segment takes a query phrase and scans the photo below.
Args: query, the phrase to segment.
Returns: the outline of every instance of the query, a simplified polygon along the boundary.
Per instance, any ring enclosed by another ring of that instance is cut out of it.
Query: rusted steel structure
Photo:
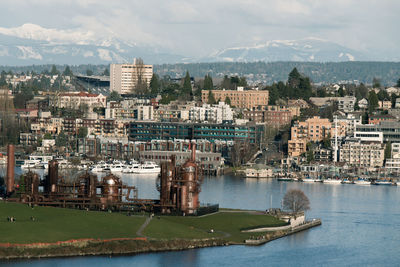
[[[175,157],[172,155],[170,162],[163,162],[161,165],[161,171],[160,184],[158,188],[160,192],[160,208],[162,213],[181,213],[185,215],[195,215],[200,206],[199,199],[199,194],[201,190],[201,172],[196,162],[196,145],[192,143],[192,151],[191,158],[181,166],[176,166]]]
[[[153,211],[156,200],[137,199],[137,187],[125,185],[120,178],[112,174],[106,175],[99,182],[97,176],[87,172],[78,177],[74,182],[65,182],[63,178],[58,175],[58,162],[54,160],[49,162],[49,172],[43,181],[40,181],[38,174],[30,171],[24,175],[19,192],[19,199],[14,199],[24,203],[37,205],[87,209],[94,210],[125,210],[127,211],[141,209]]]
[[[15,188],[15,155],[14,157],[15,151],[15,147],[13,144],[9,144],[7,147],[7,168],[6,187],[6,192],[7,196],[9,196],[14,192]]]
[[[72,182],[66,182],[63,177],[59,175],[58,168],[58,162],[55,160],[49,161],[48,174],[42,181],[37,173],[30,171],[25,174],[21,177],[20,186],[16,191],[18,198],[9,198],[9,201],[15,201],[35,205],[96,210],[137,211],[144,210],[146,211],[186,215],[196,215],[200,209],[199,196],[201,188],[202,177],[199,165],[196,162],[196,144],[192,144],[191,154],[191,158],[180,166],[176,166],[175,156],[172,156],[170,161],[161,163],[161,174],[159,177],[157,189],[160,191],[160,199],[139,199],[137,187],[124,184],[120,178],[110,173],[100,180],[96,175],[88,172],[84,173]],[[10,196],[15,190],[14,185],[14,151],[12,145],[9,150],[9,157],[7,179],[7,192]]]

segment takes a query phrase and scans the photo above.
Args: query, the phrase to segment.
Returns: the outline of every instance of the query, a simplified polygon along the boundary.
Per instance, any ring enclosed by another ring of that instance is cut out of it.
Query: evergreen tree
[[[87,136],[88,132],[88,128],[86,127],[80,127],[78,130],[78,138],[85,138]]]
[[[86,70],[86,75],[88,76],[92,76],[93,75],[93,71],[89,69]]]
[[[110,73],[108,68],[105,68],[105,69],[102,74],[104,76],[110,76]]]
[[[372,90],[369,93],[368,100],[369,104],[368,108],[370,113],[376,109],[379,105],[379,101],[378,97],[375,92],[376,91]]]
[[[379,100],[382,101],[391,99],[390,98],[390,97],[386,90],[380,90],[377,95]]]
[[[63,131],[61,131],[59,135],[57,137],[55,142],[56,144],[56,146],[61,147],[66,146],[67,142],[67,137]]]
[[[288,85],[293,88],[297,88],[299,86],[300,82],[300,80],[301,76],[296,67],[289,73],[288,80]]]
[[[116,101],[118,102],[122,100],[122,98],[118,92],[114,91],[112,91],[109,96],[108,99],[110,101]]]
[[[67,65],[64,70],[63,73],[64,76],[73,76],[73,74],[69,66]]]
[[[373,86],[373,88],[380,88],[381,86],[380,79],[379,79],[375,77],[374,77],[372,82]]]
[[[52,66],[50,73],[52,75],[58,75],[59,73],[59,72],[56,67],[57,66],[53,65]]]
[[[395,108],[396,98],[397,100],[397,96],[394,92],[393,94],[392,92],[391,97],[392,108]]]
[[[269,92],[269,105],[275,105],[277,100],[279,99],[279,91],[276,84],[275,83],[271,86],[266,88]]]
[[[386,143],[384,154],[384,158],[385,160],[389,158],[391,158],[391,142],[389,141],[390,142]]]
[[[224,102],[226,103],[224,104],[226,104],[230,106],[231,106],[231,100],[227,95]]]
[[[344,97],[345,95],[343,87],[342,86],[338,89],[338,93],[339,97]]]
[[[183,86],[182,90],[183,88],[183,93],[185,94],[189,94],[189,96],[192,92],[191,79],[188,71],[187,70],[184,80]]]
[[[237,85],[239,86],[246,87],[248,85],[247,82],[246,78],[245,77],[241,77],[240,76],[239,81]]]
[[[205,74],[204,83],[204,90],[212,90],[213,88],[213,82],[212,78],[208,73],[206,76]]]
[[[216,101],[214,96],[211,90],[208,95],[208,99],[207,103],[210,104],[216,104]]]
[[[397,80],[396,87],[400,87],[400,78]]]
[[[223,89],[227,89],[227,90],[231,89],[232,86],[231,81],[228,77],[229,76],[225,75],[223,80],[221,84],[221,88]]]
[[[152,95],[157,95],[159,93],[160,87],[160,83],[159,78],[157,74],[153,74],[153,75],[150,82],[150,90]]]

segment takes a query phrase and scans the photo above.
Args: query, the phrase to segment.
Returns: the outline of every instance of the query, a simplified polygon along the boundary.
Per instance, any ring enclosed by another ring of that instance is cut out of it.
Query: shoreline
[[[235,245],[262,245],[271,241],[287,236],[321,225],[321,220],[317,219],[309,222],[303,225],[294,228],[289,231],[276,231],[264,234],[263,239],[253,240],[246,240],[240,243],[218,238],[191,240],[183,239],[161,240],[142,238],[119,238],[103,240],[95,239],[86,239],[62,241],[51,243],[13,244],[6,243],[0,244],[0,260],[38,259],[43,258],[68,257],[85,256],[111,256],[134,255],[142,253],[177,251],[200,248],[211,247]]]

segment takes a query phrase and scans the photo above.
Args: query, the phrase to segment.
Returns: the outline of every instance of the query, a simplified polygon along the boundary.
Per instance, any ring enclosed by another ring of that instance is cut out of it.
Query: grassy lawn
[[[147,217],[143,216],[128,216],[116,213],[100,212],[47,207],[37,207],[31,208],[24,204],[0,202],[0,243],[21,243],[44,242],[52,242],[83,238],[98,238],[103,239],[129,237],[136,237],[136,233]],[[202,217],[155,216],[144,230],[143,234],[148,237],[158,239],[189,239],[222,238],[232,241],[241,242],[248,237],[261,234],[247,233],[241,233],[242,229],[254,228],[264,226],[278,226],[286,224],[271,216],[257,214],[253,212],[224,210],[218,213]],[[16,222],[8,222],[7,217],[16,217]],[[209,233],[210,229],[214,229],[214,233]],[[32,215],[36,221],[30,220]]]
[[[22,204],[0,202],[0,243],[20,243],[43,242],[52,242],[83,238],[99,238],[101,239],[127,237],[136,237],[136,232],[146,219],[145,217],[128,216],[116,213],[86,211],[69,209],[46,207],[34,207],[33,209],[26,205]],[[12,216],[16,218],[16,222],[8,222],[6,218]],[[30,220],[31,216],[35,216],[35,221]]]
[[[144,234],[148,237],[169,239],[180,238],[196,238],[223,237],[232,241],[241,242],[250,236],[259,235],[254,233],[241,233],[242,229],[254,228],[264,226],[279,226],[287,224],[271,216],[266,215],[262,215],[246,212],[220,212],[209,216],[199,217],[188,217],[162,216],[158,220],[156,216],[145,229]],[[214,229],[214,233],[208,233],[210,229]]]

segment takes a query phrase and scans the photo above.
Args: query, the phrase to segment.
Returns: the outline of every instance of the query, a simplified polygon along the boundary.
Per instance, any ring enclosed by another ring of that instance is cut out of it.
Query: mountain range
[[[374,60],[365,53],[344,47],[335,43],[316,38],[307,38],[299,40],[278,40],[268,41],[264,43],[245,47],[232,47],[219,50],[207,56],[201,57],[186,57],[169,51],[160,47],[139,45],[125,41],[111,34],[107,37],[101,37],[92,32],[77,30],[62,30],[45,28],[34,24],[25,24],[15,28],[0,28],[0,65],[61,64],[104,64],[126,62],[132,62],[134,57],[141,57],[147,63],[155,64],[168,63],[224,62],[246,62],[263,61],[267,62],[280,61],[325,62],[359,61]]]

